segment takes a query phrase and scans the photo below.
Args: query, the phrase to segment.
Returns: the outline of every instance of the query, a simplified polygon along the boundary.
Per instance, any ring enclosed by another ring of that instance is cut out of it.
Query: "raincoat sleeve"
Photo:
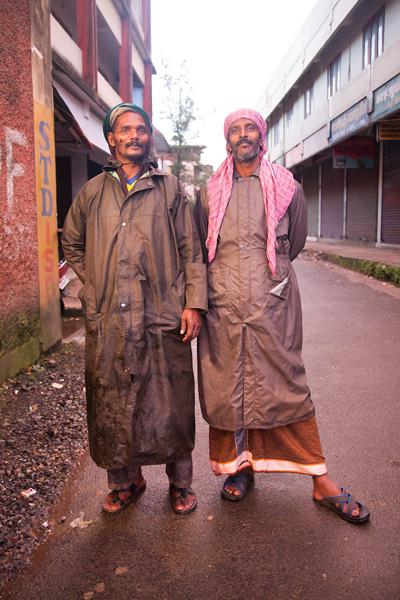
[[[204,262],[207,263],[208,259],[208,254],[206,246],[206,242],[208,234],[208,219],[201,200],[200,192],[197,192],[195,205],[194,208],[194,218],[197,229],[199,234],[203,255]]]
[[[185,308],[201,310],[207,310],[207,295],[206,266],[203,261],[203,256],[199,236],[193,218],[193,208],[179,189],[175,202],[173,214],[178,251],[185,273],[185,287],[186,297]]]
[[[307,211],[305,198],[303,189],[298,183],[288,210],[289,224],[288,236],[290,245],[290,260],[293,261],[298,255],[304,247],[307,235]]]
[[[62,246],[65,258],[70,266],[75,271],[82,283],[85,283],[85,257],[86,223],[86,216],[84,208],[84,201],[83,192],[81,191],[74,200],[65,220],[62,237]]]

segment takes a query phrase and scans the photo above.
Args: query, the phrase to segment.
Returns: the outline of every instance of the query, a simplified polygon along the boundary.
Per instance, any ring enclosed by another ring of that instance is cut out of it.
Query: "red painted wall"
[[[152,121],[152,80],[153,68],[150,63],[146,63],[145,66],[144,97],[143,106]],[[142,0],[143,24],[144,40],[147,51],[151,54],[151,4],[150,0]]]
[[[31,24],[28,0],[6,0],[0,3],[0,54],[2,63],[0,73],[0,273],[0,355],[38,335],[39,288],[38,283],[37,235],[33,109],[31,53]]]

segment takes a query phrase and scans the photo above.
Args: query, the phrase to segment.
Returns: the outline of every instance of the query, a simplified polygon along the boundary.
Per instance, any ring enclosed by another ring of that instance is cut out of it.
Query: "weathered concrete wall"
[[[37,224],[38,238],[38,263],[40,298],[40,319],[41,323],[40,338],[42,349],[46,350],[55,344],[61,337],[61,325],[59,295],[56,191],[56,174],[53,101],[51,70],[52,65],[50,31],[50,11],[49,0],[31,0],[31,47],[33,96],[36,179]]]
[[[39,340],[40,323],[39,310],[36,203],[35,182],[35,158],[33,116],[31,49],[31,24],[28,0],[6,0],[0,3],[0,54],[2,58],[2,67],[0,71],[0,280],[0,380],[11,375],[30,362],[38,357],[40,349]]]
[[[54,137],[51,84],[51,53],[49,35],[49,0],[4,0],[0,5],[0,54],[2,58],[2,67],[0,71],[0,323],[0,382],[37,359],[42,349],[46,350],[61,338],[58,289]]]

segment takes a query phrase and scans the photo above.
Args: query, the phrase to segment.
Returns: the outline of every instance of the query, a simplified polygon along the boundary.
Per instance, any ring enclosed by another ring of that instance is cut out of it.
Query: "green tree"
[[[192,123],[196,119],[194,101],[191,95],[192,91],[189,82],[189,74],[187,65],[185,61],[180,64],[179,75],[172,75],[166,62],[162,62],[162,73],[161,77],[167,94],[163,116],[169,120],[172,128],[172,141],[176,151],[176,155],[177,159],[172,168],[173,173],[180,179],[184,174],[184,167],[183,163],[185,150],[188,144],[189,131]]]

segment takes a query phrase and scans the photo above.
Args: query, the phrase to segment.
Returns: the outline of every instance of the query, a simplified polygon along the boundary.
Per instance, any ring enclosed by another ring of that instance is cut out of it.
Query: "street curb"
[[[381,281],[389,282],[397,287],[400,287],[400,267],[397,266],[369,260],[344,256],[336,254],[332,254],[311,249],[305,249],[303,252],[318,259],[324,260],[366,275]]]

